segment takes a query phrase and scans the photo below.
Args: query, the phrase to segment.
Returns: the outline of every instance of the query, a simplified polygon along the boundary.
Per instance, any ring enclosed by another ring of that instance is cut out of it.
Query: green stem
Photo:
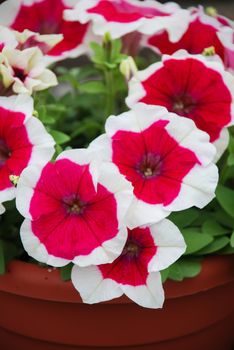
[[[113,71],[108,69],[106,69],[104,73],[105,73],[105,79],[107,92],[106,90],[106,101],[105,116],[107,117],[114,113],[115,109],[115,95],[113,77]]]

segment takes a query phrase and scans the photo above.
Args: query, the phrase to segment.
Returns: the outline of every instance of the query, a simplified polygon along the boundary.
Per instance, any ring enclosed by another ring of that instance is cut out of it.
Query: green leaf
[[[179,212],[175,212],[171,214],[169,218],[179,227],[182,228],[186,227],[192,224],[199,216],[199,211],[193,208],[185,210]]]
[[[59,145],[63,144],[69,141],[70,139],[70,137],[66,134],[62,132],[55,130],[50,130],[50,133],[53,137],[56,143]]]
[[[3,242],[4,241],[0,240],[0,275],[4,274],[5,272],[5,267],[6,269],[5,262],[4,251]]]
[[[234,230],[233,232],[230,239],[230,243],[231,247],[233,247],[234,249]]]
[[[23,248],[20,248],[15,244],[9,241],[4,241],[3,244],[4,255],[5,259],[5,263],[7,263],[12,260],[14,259],[24,252]]]
[[[168,279],[169,273],[170,268],[167,268],[165,269],[161,271],[160,270],[162,282],[163,283]]]
[[[234,254],[234,247],[230,247],[232,246],[229,244],[227,246],[218,252],[218,254],[222,255],[229,254]]]
[[[106,93],[106,89],[104,83],[100,81],[90,81],[79,85],[79,90],[82,92],[90,93],[91,94]]]
[[[187,248],[185,254],[186,255],[194,253],[198,251],[203,248],[209,244],[213,241],[213,237],[211,235],[203,233],[196,228],[188,228],[190,229],[186,229],[182,230],[183,235],[186,243],[187,244]]]
[[[112,46],[111,59],[114,60],[121,54],[122,42],[120,39],[117,39],[112,41]]]
[[[223,227],[213,219],[214,220],[211,219],[207,220],[206,220],[202,226],[202,232],[208,234],[212,236],[216,236],[223,235],[228,233],[228,229],[227,229]]]
[[[168,278],[175,281],[182,281],[184,277],[183,278],[183,274],[180,266],[178,263],[174,263],[176,264],[171,265],[169,271]]]
[[[230,216],[234,217],[234,190],[232,190],[222,185],[218,185],[217,189],[216,190],[216,196],[219,203],[222,207]]]
[[[234,154],[229,154],[227,161],[227,163],[229,166],[233,166],[234,164]]]
[[[230,140],[228,150],[229,148],[229,155],[227,161],[228,166],[233,166],[234,164],[234,137],[230,135]]]
[[[63,281],[67,281],[71,279],[71,272],[73,265],[71,262],[70,264],[69,264],[65,266],[60,268],[60,276]]]
[[[229,242],[229,238],[225,236],[226,237],[217,237],[215,240],[205,247],[197,252],[196,254],[200,255],[204,255],[214,253],[222,249],[226,246],[227,246]]]
[[[169,278],[176,281],[181,281],[185,278],[190,278],[194,277],[200,273],[201,269],[201,264],[200,259],[194,258],[182,258],[169,267],[171,268],[170,269],[168,278]]]
[[[222,210],[220,206],[217,211],[212,214],[214,219],[215,220],[219,222],[219,223],[229,228],[234,228],[234,222],[233,218],[229,215],[223,210]]]
[[[201,271],[201,264],[200,260],[196,259],[187,258],[185,259],[181,259],[176,263],[179,265],[184,278],[190,278],[194,277],[200,273]]]
[[[95,42],[91,42],[90,45],[90,46],[94,53],[92,57],[92,61],[97,64],[103,64],[105,61],[105,54],[104,50],[102,46]]]

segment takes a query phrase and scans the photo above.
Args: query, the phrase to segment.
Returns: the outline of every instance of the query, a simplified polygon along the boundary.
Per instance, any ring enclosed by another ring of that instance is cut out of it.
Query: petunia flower
[[[167,4],[162,4],[156,1],[148,0],[142,2],[134,0],[80,0],[76,5],[74,9],[65,11],[65,18],[72,21],[78,21],[84,24],[90,22],[93,24],[93,30],[95,34],[103,36],[108,31],[113,39],[119,38],[135,31],[146,34],[150,34],[166,29],[171,39],[176,40],[181,37],[187,27],[186,18],[189,19],[189,12],[180,8],[177,4],[171,2]]]
[[[44,55],[46,54],[63,39],[63,35],[61,34],[46,34],[42,35],[38,33],[33,32],[27,29],[26,28],[23,32],[19,32],[14,30],[13,32],[17,41],[17,46],[16,44],[15,48],[21,50],[32,47],[37,47],[41,50]]]
[[[88,24],[82,24],[77,21],[71,22],[64,19],[64,10],[72,8],[77,1],[75,0],[26,0],[8,0],[0,6],[0,23],[3,25],[8,26],[17,31],[22,32],[27,29],[33,32],[43,34],[41,35],[62,34],[63,38],[53,47],[46,53],[52,61],[62,59],[68,57],[76,57],[86,51],[86,48],[84,42],[88,33]]]
[[[91,304],[119,297],[124,294],[141,306],[151,308],[161,308],[164,300],[164,294],[159,271],[166,268],[178,259],[185,252],[185,243],[183,237],[176,226],[170,221],[166,219],[158,223],[148,226],[136,228],[132,230],[128,230],[128,236],[127,241],[121,254],[117,259],[110,264],[105,264],[97,266],[82,267],[74,266],[72,270],[72,280],[73,284],[80,294],[84,302]]]
[[[33,164],[38,164],[42,166],[51,159],[54,152],[54,141],[51,136],[47,133],[44,127],[40,121],[34,117],[32,117],[33,109],[33,101],[28,95],[17,95],[19,96],[4,97],[0,97],[0,214],[3,209],[1,203],[13,199],[15,196],[15,188],[9,179],[10,175],[14,175],[19,176],[26,166]]]
[[[22,33],[3,26],[0,26],[0,53],[4,47],[15,48],[21,50],[31,47],[35,47],[35,46],[39,47],[44,54],[45,54],[60,41],[61,41],[63,37],[61,34],[43,35],[31,31],[26,29]]]
[[[156,32],[151,36],[147,37],[145,41],[145,45],[156,51],[157,53],[170,55],[179,50],[183,49],[187,51],[191,54],[202,54],[205,49],[210,47],[214,47],[216,55],[219,55],[222,60],[225,61],[225,51],[224,46],[219,37],[218,33],[222,28],[231,25],[222,17],[217,15],[211,16],[207,14],[201,6],[198,8],[190,8],[190,19],[187,28],[181,37],[176,40],[172,40],[168,35],[167,31]],[[184,21],[188,22],[187,17]],[[176,28],[176,22],[175,24],[175,30]]]
[[[43,169],[36,167],[28,167],[21,175],[17,187],[16,205],[20,213],[26,218],[20,232],[23,245],[28,254],[39,261],[55,266],[63,266],[72,261],[81,266],[112,262],[121,252],[126,241],[127,231],[125,225],[125,215],[132,199],[132,186],[117,170],[113,165],[109,164],[99,167],[95,154],[84,149],[63,151],[54,163],[47,163]]]
[[[137,78],[133,77],[129,84],[129,95],[126,101],[129,107],[138,102],[143,102],[147,104],[160,105],[166,107],[169,111],[194,120],[198,128],[208,133],[211,141],[217,148],[218,153],[217,158],[221,155],[227,146],[228,142],[228,133],[225,128],[233,123],[234,111],[233,107],[234,93],[234,77],[228,72],[226,72],[222,64],[218,58],[210,60],[202,55],[191,55],[182,50],[171,56],[164,55],[162,61],[151,65],[145,70],[138,72]]]
[[[224,48],[224,61],[225,67],[227,67],[233,74],[234,70],[234,26],[233,28],[229,27],[223,27],[217,34],[218,37],[222,44]]]
[[[0,60],[0,72],[2,76],[2,81],[5,88],[12,88],[13,92],[19,94],[21,93],[32,94],[33,91],[38,91],[46,89],[49,87],[57,85],[57,79],[54,73],[50,70],[46,68],[46,64],[43,59],[43,55],[40,49],[36,47],[28,48],[24,50],[20,50],[8,47],[3,47],[1,54],[2,63]]]
[[[130,228],[156,222],[167,216],[173,211],[178,211],[194,206],[201,208],[208,204],[215,195],[214,193],[218,179],[217,167],[212,162],[216,151],[214,146],[209,142],[209,135],[197,129],[193,121],[168,112],[165,108],[141,103],[133,106],[132,110],[116,116],[112,116],[108,118],[105,126],[106,132],[91,143],[89,147],[101,155],[103,161],[114,163],[119,170],[134,187],[134,200],[128,212],[127,226]]]

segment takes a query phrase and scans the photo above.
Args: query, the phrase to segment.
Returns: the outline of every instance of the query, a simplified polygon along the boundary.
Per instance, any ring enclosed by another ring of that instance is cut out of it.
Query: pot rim
[[[51,267],[42,267],[38,265],[17,260],[10,262],[7,268],[7,274],[0,276],[0,292],[5,292],[21,296],[44,300],[59,302],[83,303],[78,293],[75,289],[70,281],[62,281],[59,273],[59,269]],[[187,278],[180,282],[169,280],[164,283],[166,299],[172,299],[190,295],[205,291],[230,282],[234,280],[234,255],[216,256],[206,256],[202,262],[202,270],[200,274],[193,278]],[[125,296],[109,301],[104,304],[120,304],[133,303]]]

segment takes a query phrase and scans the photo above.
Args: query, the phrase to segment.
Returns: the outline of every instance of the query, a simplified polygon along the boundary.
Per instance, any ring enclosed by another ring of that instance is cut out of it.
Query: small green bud
[[[104,35],[103,39],[103,43],[104,45],[110,43],[112,41],[111,34],[108,32],[107,31]]]

